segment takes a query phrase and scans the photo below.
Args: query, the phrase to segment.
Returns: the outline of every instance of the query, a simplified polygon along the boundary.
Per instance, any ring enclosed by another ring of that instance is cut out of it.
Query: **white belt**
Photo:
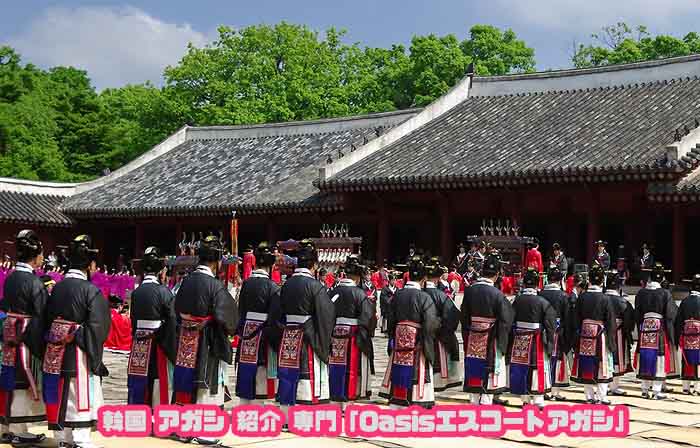
[[[653,312],[649,312],[644,314],[644,318],[650,318],[663,319],[663,316],[660,314]]]
[[[161,327],[162,323],[162,321],[158,320],[137,320],[137,329],[148,329],[155,330]]]
[[[286,318],[286,322],[288,323],[299,324],[303,324],[311,318],[311,316],[307,315],[287,315]]]
[[[340,318],[336,318],[336,325],[346,325],[357,326],[358,324],[358,319],[353,318],[349,318],[339,317]]]
[[[516,326],[517,328],[530,329],[537,329],[541,328],[539,323],[535,323],[518,321],[516,322]]]
[[[267,314],[265,313],[251,312],[247,312],[245,317],[247,321],[248,320],[263,321],[263,322],[267,320]]]

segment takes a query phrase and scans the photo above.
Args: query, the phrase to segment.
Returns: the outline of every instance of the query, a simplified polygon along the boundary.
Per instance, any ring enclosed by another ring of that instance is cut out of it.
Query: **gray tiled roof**
[[[33,224],[39,224],[48,226],[65,227],[70,227],[73,223],[69,217],[58,211],[58,206],[65,198],[61,196],[46,195],[12,191],[0,191],[0,223]]]
[[[286,212],[337,208],[339,204],[336,195],[321,193],[311,184],[318,174],[318,167],[325,163],[329,155],[336,160],[339,151],[348,152],[354,146],[359,146],[415,114],[416,110],[311,122],[233,127],[192,128],[192,136],[180,145],[149,162],[103,185],[78,194],[66,200],[62,207],[63,212],[76,216],[145,216],[183,214],[199,215],[228,214],[232,210],[254,213],[261,210]]]
[[[341,189],[354,185],[364,186],[432,182],[436,179],[450,179],[518,178],[546,175],[565,177],[572,174],[661,170],[684,171],[697,165],[697,159],[666,160],[665,147],[674,142],[676,128],[695,128],[700,117],[700,80],[696,78],[642,83],[623,86],[469,98],[443,115],[386,147],[379,150],[320,184],[322,189]]]

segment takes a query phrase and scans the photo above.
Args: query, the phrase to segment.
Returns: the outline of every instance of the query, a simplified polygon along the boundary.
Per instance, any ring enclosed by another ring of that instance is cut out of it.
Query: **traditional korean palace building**
[[[184,233],[228,232],[233,211],[238,219],[240,243],[317,236],[322,224],[348,224],[352,236],[362,236],[365,254],[378,260],[404,258],[409,242],[449,259],[457,243],[479,231],[483,218],[517,221],[523,234],[540,238],[545,253],[555,240],[565,248],[567,255],[583,262],[591,261],[595,239],[607,240],[614,259],[618,245],[624,245],[628,257],[644,242],[653,244],[656,258],[671,266],[677,279],[700,270],[700,215],[700,55],[615,66],[491,77],[468,75],[444,96],[422,109],[323,120],[247,126],[184,127],[134,161],[104,177],[83,184],[60,184],[0,179],[0,239],[9,239],[20,227],[36,227],[51,246],[77,231],[91,233],[106,260],[114,260],[121,246],[136,254],[152,243],[173,254]]]

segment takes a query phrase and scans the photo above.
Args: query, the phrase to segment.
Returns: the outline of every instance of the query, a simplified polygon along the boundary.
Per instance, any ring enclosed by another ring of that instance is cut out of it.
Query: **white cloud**
[[[497,4],[503,8],[501,12],[511,19],[527,25],[533,25],[544,29],[595,32],[603,25],[624,21],[631,25],[639,24],[664,28],[671,33],[673,23],[690,15],[697,16],[698,12],[698,5],[697,0],[515,0],[496,0]]]
[[[114,87],[129,83],[139,83],[150,80],[160,85],[162,79],[162,72],[166,65],[175,64],[184,55],[188,42],[200,47],[210,41],[209,36],[194,29],[187,23],[167,23],[151,16],[138,8],[128,6],[119,8],[105,7],[49,8],[29,24],[20,34],[9,39],[9,44],[18,50],[25,61],[44,67],[67,65],[85,69],[97,88]]]

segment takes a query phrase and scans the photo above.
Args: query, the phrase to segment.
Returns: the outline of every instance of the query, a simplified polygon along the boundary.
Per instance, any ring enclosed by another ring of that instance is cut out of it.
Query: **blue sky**
[[[623,20],[630,24],[645,24],[654,32],[682,35],[690,30],[700,31],[700,3],[696,0],[346,0],[258,0],[254,1],[232,0],[149,0],[145,1],[71,0],[58,1],[40,0],[4,0],[0,16],[0,44],[8,44],[18,49],[25,60],[41,66],[72,65],[87,69],[98,89],[151,80],[159,85],[163,68],[178,61],[188,42],[203,46],[215,36],[217,26],[223,24],[238,27],[261,23],[275,23],[281,20],[306,24],[318,30],[333,26],[348,29],[348,41],[374,46],[387,46],[393,43],[409,43],[413,34],[441,34],[454,33],[464,39],[471,25],[481,23],[511,28],[536,51],[536,58],[540,69],[568,67],[573,41],[584,42],[603,25]]]

